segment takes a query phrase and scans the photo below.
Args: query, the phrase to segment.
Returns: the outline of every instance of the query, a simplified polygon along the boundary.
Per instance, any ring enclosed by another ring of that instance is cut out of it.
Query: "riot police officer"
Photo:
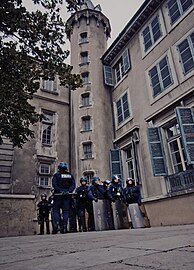
[[[109,199],[110,201],[111,197],[109,195],[109,188],[111,181],[107,179],[105,180],[103,180],[102,183],[103,185],[102,186],[104,190],[104,194],[103,195],[104,199]]]
[[[140,207],[141,203],[141,195],[139,186],[135,185],[135,180],[130,178],[129,177],[126,181],[126,187],[125,187],[123,192],[124,194],[124,200],[126,204],[130,204],[137,203]]]
[[[39,202],[37,206],[38,208],[38,219],[40,226],[40,233],[38,234],[43,235],[44,233],[44,223],[46,223],[46,233],[49,234],[50,234],[49,221],[49,215],[51,206],[48,200],[47,201],[47,196],[44,192],[42,195],[41,193],[41,201]]]
[[[117,200],[122,200],[123,198],[123,188],[120,180],[117,175],[114,175],[112,178],[112,180],[110,184],[108,192],[109,196],[109,198],[113,201],[111,202],[115,202]]]
[[[88,191],[87,178],[83,177],[81,177],[80,180],[80,184],[81,184],[76,190],[76,198],[77,212],[78,220],[79,232],[84,232],[88,230],[91,230],[93,226],[93,219],[92,204],[88,196]],[[88,218],[88,228],[87,230],[85,215],[87,210]]]
[[[68,170],[67,163],[63,162],[61,162],[58,166],[58,172],[53,175],[52,184],[52,185],[54,189],[54,194],[53,211],[54,227],[53,234],[55,234],[60,230],[61,233],[67,233],[67,228],[69,215],[70,205],[71,202],[69,193],[73,192],[75,188],[75,180],[73,176]],[[62,210],[62,224],[60,228],[59,229],[60,219],[60,210]]]
[[[92,183],[90,187],[89,185],[89,190],[88,195],[89,199],[93,201],[98,202],[98,199],[101,199],[101,201],[104,197],[104,195],[106,192],[103,187],[100,183],[100,178],[95,176],[92,179]]]

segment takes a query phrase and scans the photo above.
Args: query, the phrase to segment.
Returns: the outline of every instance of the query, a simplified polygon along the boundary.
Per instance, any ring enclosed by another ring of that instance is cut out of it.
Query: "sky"
[[[131,18],[139,8],[145,0],[96,0],[92,0],[94,6],[100,4],[103,13],[110,21],[112,31],[111,32],[111,37],[108,41],[108,46],[111,44],[123,29]],[[62,17],[63,17],[65,21],[69,18],[70,14],[66,9],[64,5],[64,9],[62,13]],[[23,0],[25,6],[30,9],[32,8],[32,0]],[[67,43],[68,45],[68,40]]]
[[[100,4],[102,9],[103,14],[110,20],[111,28],[112,29],[111,34],[111,39],[109,39],[108,44],[109,45],[111,44],[123,29],[132,17],[142,4],[145,1],[143,0],[93,0],[92,1],[95,7],[98,4]]]

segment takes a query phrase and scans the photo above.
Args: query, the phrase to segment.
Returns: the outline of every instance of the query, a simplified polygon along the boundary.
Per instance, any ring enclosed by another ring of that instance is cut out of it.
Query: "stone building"
[[[194,217],[194,116],[193,112],[194,100],[194,0],[166,0],[162,1],[152,0],[146,0],[107,50],[107,40],[110,36],[111,28],[108,18],[103,14],[99,5],[95,7],[90,0],[82,0],[78,11],[73,13],[67,21],[67,36],[70,41],[71,51],[71,63],[74,73],[80,73],[84,86],[74,91],[60,87],[58,81],[42,81],[40,89],[34,97],[33,103],[38,111],[44,113],[46,117],[45,121],[34,126],[36,136],[21,149],[13,149],[11,144],[5,139],[4,144],[0,146],[0,215],[5,217],[1,221],[1,230],[0,235],[29,234],[37,230],[34,220],[36,216],[35,208],[37,199],[43,191],[49,194],[51,185],[51,177],[60,161],[66,161],[78,183],[81,176],[86,176],[89,182],[93,175],[97,175],[102,179],[110,179],[114,173],[119,175],[125,185],[125,178],[133,177],[140,186],[145,209],[152,226],[194,223]]]

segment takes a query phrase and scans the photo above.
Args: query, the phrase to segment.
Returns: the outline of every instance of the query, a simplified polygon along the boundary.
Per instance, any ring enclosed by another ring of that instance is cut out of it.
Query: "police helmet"
[[[117,175],[113,175],[112,180],[113,181],[116,179],[118,179],[119,181],[119,177]]]
[[[87,182],[87,178],[85,177],[81,177],[80,179],[80,183],[85,182],[83,181]]]
[[[102,184],[106,184],[108,185],[112,182],[111,181],[107,179],[108,180],[101,181],[104,183]]]
[[[131,178],[127,178],[126,180],[126,184],[128,184],[129,180],[130,182],[131,180],[133,185],[135,182],[135,180]]]
[[[46,193],[42,193],[41,196],[42,199],[44,197],[47,198],[47,194]]]
[[[93,183],[98,180],[100,180],[100,178],[96,176],[92,177],[92,183]]]
[[[61,162],[60,164],[59,162],[58,169],[61,170],[67,170],[68,168],[67,163],[63,162]]]

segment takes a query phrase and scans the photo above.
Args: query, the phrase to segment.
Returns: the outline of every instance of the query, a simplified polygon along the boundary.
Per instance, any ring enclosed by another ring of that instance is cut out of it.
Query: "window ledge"
[[[88,104],[90,105],[79,105],[79,108],[87,108],[92,106],[92,104]]]
[[[47,90],[42,88],[40,90],[43,92],[49,93],[54,95],[58,95],[60,94],[56,91]]]
[[[91,132],[93,130],[91,129],[87,130],[80,130],[81,133]]]
[[[126,119],[121,123],[118,125],[117,124],[116,130],[119,130],[121,128],[133,119],[132,115],[131,117],[130,117]]]
[[[89,160],[94,159],[94,157],[88,158],[82,157],[81,160]]]
[[[51,186],[38,185],[37,187],[41,189],[51,189]]]
[[[52,144],[50,144],[42,143],[42,146],[45,147],[52,147]]]
[[[87,62],[81,63],[79,63],[79,66],[89,65],[90,63],[88,60]]]

